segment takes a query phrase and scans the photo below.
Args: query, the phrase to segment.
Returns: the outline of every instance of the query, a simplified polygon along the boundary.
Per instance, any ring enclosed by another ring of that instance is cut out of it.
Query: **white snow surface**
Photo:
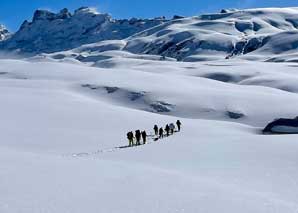
[[[220,13],[185,18],[177,16],[170,21],[164,18],[146,19],[114,20],[107,14],[101,14],[93,8],[82,7],[71,14],[66,8],[57,13],[41,10],[36,11],[31,22],[25,21],[18,32],[12,35],[0,24],[0,50],[10,52],[1,55],[0,64],[0,212],[7,213],[83,213],[176,213],[213,213],[218,212],[239,213],[298,213],[298,144],[296,135],[261,135],[261,129],[277,117],[292,118],[298,116],[298,57],[297,50],[298,8],[270,8],[239,10],[224,10]],[[145,130],[152,135],[154,123],[162,127],[170,123],[175,123],[178,118],[182,121],[182,131],[155,142],[150,135],[147,145],[120,149],[128,144],[126,133],[137,129]],[[30,58],[10,59],[15,52],[30,54]],[[278,126],[278,130],[292,131],[297,130]]]
[[[109,58],[97,63],[80,62],[75,59],[53,59],[45,55],[25,60],[0,59],[0,127],[1,131],[0,150],[0,212],[11,213],[39,213],[43,212],[60,213],[102,212],[115,213],[171,213],[175,212],[199,213],[229,212],[256,213],[296,213],[298,209],[298,144],[296,135],[261,135],[259,130],[276,117],[295,117],[298,113],[297,66],[293,63],[252,62],[241,60],[198,62],[177,62],[164,57],[162,61],[116,50],[105,54]],[[182,131],[162,140],[154,142],[150,139],[147,145],[123,149],[113,148],[127,145],[126,135],[127,131],[139,129],[152,133],[153,124],[164,126],[178,119],[182,121]]]

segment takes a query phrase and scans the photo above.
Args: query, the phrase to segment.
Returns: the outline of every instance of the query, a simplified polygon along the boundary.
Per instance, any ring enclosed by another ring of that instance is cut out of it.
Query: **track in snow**
[[[110,148],[99,150],[98,150],[94,152],[89,152],[75,153],[71,154],[71,157],[86,157],[88,156],[102,154],[112,152],[118,151],[123,149],[127,149],[139,147],[151,144],[158,141],[164,139],[162,138],[156,137],[153,135],[149,135],[148,139],[149,138],[150,138],[146,144],[144,144],[132,146],[126,145],[128,146],[122,146]],[[166,136],[164,134],[164,138],[166,138],[174,135]],[[179,131],[175,131],[176,134]]]

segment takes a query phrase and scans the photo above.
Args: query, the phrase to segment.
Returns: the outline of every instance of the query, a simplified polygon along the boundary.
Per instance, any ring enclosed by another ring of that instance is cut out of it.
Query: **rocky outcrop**
[[[285,118],[281,118],[277,119],[270,123],[264,128],[263,133],[268,134],[268,133],[279,134],[298,134],[298,117],[297,117],[293,119]]]
[[[298,134],[298,117],[297,117],[293,119],[289,119],[283,118],[277,119],[270,123],[264,128],[263,133],[268,134],[268,133],[279,134]]]
[[[9,31],[5,28],[6,27],[0,24],[0,41],[2,41],[8,38],[10,35]]]
[[[52,21],[56,19],[66,19],[71,17],[71,13],[66,8],[60,11],[60,12],[56,14],[52,12],[44,10],[36,10],[33,17],[33,22],[40,21],[42,21],[47,20]]]

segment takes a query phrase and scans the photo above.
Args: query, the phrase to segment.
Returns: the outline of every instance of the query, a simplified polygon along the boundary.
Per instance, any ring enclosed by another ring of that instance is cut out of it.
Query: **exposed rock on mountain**
[[[2,41],[8,38],[10,34],[9,31],[5,28],[6,27],[0,24],[0,41]]]
[[[261,56],[270,56],[276,54],[289,53],[297,50],[298,34],[297,25],[298,27],[298,8],[270,8],[266,9],[235,10],[226,10],[221,13],[203,15],[196,17],[187,18],[175,20],[175,19],[160,26],[147,30],[135,35],[129,39],[125,50],[135,53],[156,54],[171,57],[180,60],[192,61],[205,60],[206,56],[208,58],[217,57],[222,58],[240,55],[245,55],[250,53],[257,54]]]
[[[72,14],[66,9],[61,10],[59,13],[55,13],[44,10],[37,10],[34,14],[32,21],[33,22],[25,21],[20,28],[11,38],[0,45],[1,49],[12,50],[17,50],[26,53],[47,53],[70,49],[81,46],[81,45],[105,40],[118,39],[122,39],[149,28],[161,24],[166,21],[164,18],[148,19],[144,20],[135,18],[128,20],[114,20],[109,14],[102,14],[98,12],[93,8],[82,7],[78,9]]]
[[[31,22],[25,21],[17,32],[8,39],[0,43],[0,49],[35,55],[41,53],[53,53],[58,52],[60,58],[64,55],[72,55],[81,62],[103,60],[107,56],[97,55],[107,51],[123,51],[135,54],[150,55],[159,55],[160,59],[171,58],[180,61],[206,61],[239,57],[243,59],[280,62],[287,61],[298,62],[297,52],[298,44],[298,8],[270,8],[239,10],[234,9],[223,10],[219,13],[202,15],[195,17],[174,16],[172,20],[167,20],[163,17],[152,19],[133,19],[116,20],[107,14],[102,14],[91,8],[83,7],[76,10],[72,15],[66,8],[57,13],[41,10],[36,11]],[[75,49],[70,53],[60,53],[70,49]]]

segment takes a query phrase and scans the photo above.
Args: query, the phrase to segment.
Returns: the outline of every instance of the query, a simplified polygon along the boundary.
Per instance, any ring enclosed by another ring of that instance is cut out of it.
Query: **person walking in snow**
[[[129,146],[133,146],[134,145],[133,140],[133,132],[129,132],[128,131],[127,136],[129,142]]]
[[[141,131],[140,130],[136,130],[135,133],[136,141],[136,145],[142,145],[140,144],[141,136]]]
[[[168,138],[170,132],[170,128],[168,124],[167,124],[165,128],[166,134]]]
[[[156,136],[158,136],[158,126],[156,125],[154,125],[154,131]]]
[[[127,138],[129,142],[129,146],[131,146],[130,136],[130,132],[127,133]]]
[[[146,144],[147,134],[145,130],[144,130],[141,135],[142,135],[143,144]]]
[[[160,128],[159,131],[159,138],[163,138],[163,134],[164,132],[163,128]]]
[[[174,134],[175,126],[172,122],[169,126],[171,134]]]
[[[177,123],[178,131],[182,130],[181,129],[181,124],[180,120],[177,120],[176,125]]]

